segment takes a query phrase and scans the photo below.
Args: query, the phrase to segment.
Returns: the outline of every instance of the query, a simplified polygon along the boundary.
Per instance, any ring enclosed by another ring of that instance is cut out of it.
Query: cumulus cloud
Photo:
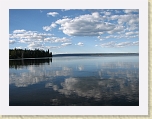
[[[50,15],[54,17],[59,14],[56,12],[50,12],[46,14],[48,15],[46,16],[50,16]]]
[[[138,34],[137,30],[136,32],[127,32],[125,33],[127,36],[136,35]]]
[[[43,30],[48,31],[52,30],[51,29],[51,27],[49,26],[45,26],[44,25]]]
[[[112,34],[116,34],[111,37],[112,38],[120,39],[122,38],[126,38],[128,39],[138,37],[138,34],[134,33],[139,29],[139,15],[137,14],[132,14],[118,15],[114,15],[108,16],[109,13],[104,12],[107,16],[102,16],[97,12],[95,12],[91,14],[81,15],[72,19],[73,18],[66,18],[60,19],[55,22],[56,24],[60,25],[60,27],[59,29],[63,31],[64,34],[71,36],[93,36],[97,35],[98,36],[103,36],[101,35],[107,33]],[[108,38],[109,36],[106,38],[102,37],[98,37],[101,41]],[[129,34],[125,31],[132,32],[133,32],[132,35],[127,35]],[[117,21],[114,23],[109,23],[114,20],[115,21]],[[103,21],[107,20],[106,21],[106,22]]]
[[[22,39],[18,42],[23,43],[30,43],[32,41],[29,39]]]
[[[110,13],[112,12],[105,12],[105,16],[106,14],[107,16],[112,14]]]
[[[65,37],[61,38],[55,37],[47,37],[49,38],[45,38],[44,41],[49,42],[55,43],[62,42],[67,42],[71,40]]]
[[[71,43],[64,43],[60,45],[64,46],[68,46],[73,44]]]
[[[120,15],[118,20],[118,24],[123,24],[135,18],[132,18],[135,16],[132,15]]]
[[[115,10],[114,9],[115,13],[120,13],[120,11],[119,10]]]
[[[59,46],[46,46],[47,49],[54,49],[61,48]]]
[[[34,48],[44,49],[50,49],[61,48],[58,46],[44,46],[45,42],[55,43],[59,43],[68,42],[72,40],[65,37],[54,37],[53,34],[47,33],[40,33],[36,31],[29,31],[23,30],[25,31],[21,30],[16,30],[11,34],[9,34],[9,44],[13,44],[17,42],[20,43],[24,43],[29,45],[26,46],[30,49],[36,49]],[[66,46],[71,44],[68,43],[66,44],[62,44],[62,46]]]
[[[81,42],[80,42],[75,45],[81,46],[85,45]]]
[[[137,9],[127,9],[123,11],[125,12],[123,13],[129,13],[136,12],[136,13],[140,11]]]
[[[18,47],[14,47],[17,49],[22,49],[22,47],[20,46]]]
[[[109,21],[116,21],[117,22],[117,26],[123,26],[123,28],[129,31],[136,30],[140,29],[139,28],[139,15],[137,14],[126,14],[122,15],[112,15],[109,17],[108,18]],[[109,32],[111,32],[110,30]]]
[[[12,43],[12,39],[14,39],[19,40],[17,41],[23,43],[38,42],[43,42],[45,38],[48,38],[53,36],[53,34],[47,33],[39,33],[35,31],[29,31],[23,30],[25,31],[21,33],[20,30],[16,30],[12,33],[14,34],[9,34],[9,37]],[[20,31],[18,33],[15,31]]]
[[[113,34],[111,33],[117,33],[115,32],[113,31],[115,30],[118,30],[116,29],[115,29],[112,31],[107,33],[112,34],[110,35],[104,36],[98,36],[97,38],[101,41],[107,39],[123,39],[121,38],[129,39],[133,38],[138,37],[138,31],[125,32],[125,30],[121,31],[121,29],[118,33],[117,31],[118,34],[116,35],[112,35]]]
[[[101,41],[105,39],[100,36],[96,37]]]
[[[14,39],[19,40],[17,41],[23,43],[38,42],[43,42],[46,37],[50,37],[53,35],[51,34],[47,33],[49,34],[43,33],[39,33],[35,31],[26,31],[25,29],[23,33],[23,30],[16,30],[12,32],[14,33],[9,35],[10,40]]]
[[[139,41],[131,42],[124,42],[118,43],[114,41],[109,41],[111,42],[101,44],[100,46],[103,47],[121,47],[130,46],[134,46],[139,45]]]
[[[15,40],[9,40],[9,44],[14,44],[15,42]]]
[[[57,38],[53,41],[56,42],[66,42],[71,40],[69,39],[68,39],[65,37],[61,38]]]
[[[139,41],[136,41],[131,44],[135,45],[139,45]]]
[[[32,43],[28,45],[29,50],[30,49],[41,48],[42,48],[43,44],[42,46],[42,43],[40,43],[32,42]]]
[[[115,47],[116,46],[116,42],[112,41],[109,41],[111,42],[101,44],[100,46],[103,47]]]
[[[45,26],[44,25],[43,30],[47,31],[51,31],[51,29],[56,27],[57,25],[54,23],[53,23],[49,26]]]
[[[63,18],[65,19],[60,19],[55,22],[56,23],[62,25],[60,24],[64,24],[70,22],[72,20],[69,18]]]
[[[116,47],[120,47],[131,46],[132,44],[132,42],[122,42],[117,44],[116,43]]]
[[[138,30],[139,19],[139,15],[137,14],[112,15],[110,11],[106,11],[105,13],[104,11],[104,15],[100,15],[99,12],[93,12],[92,14],[88,14],[82,15],[72,18],[63,18],[56,21],[55,24],[57,24],[60,26],[59,29],[60,30],[62,30],[64,34],[71,36],[99,36],[105,33],[113,34],[118,33],[124,33],[125,30],[131,31],[134,30]],[[114,21],[116,22],[111,22]]]
[[[110,34],[111,34],[123,31],[124,30],[124,26],[117,26],[112,30],[107,32]]]
[[[13,33],[23,33],[27,30],[21,29],[23,30],[14,30]]]
[[[103,19],[99,14],[98,12],[95,12],[90,15],[89,14],[78,16],[80,17],[76,17],[72,19],[73,18],[69,19],[71,18],[61,19],[57,20],[55,23],[60,25],[62,27],[58,28],[63,31],[64,34],[71,36],[94,36],[104,34],[102,33],[110,30],[111,30],[115,28],[115,25],[111,23],[106,22],[102,22],[102,18]]]

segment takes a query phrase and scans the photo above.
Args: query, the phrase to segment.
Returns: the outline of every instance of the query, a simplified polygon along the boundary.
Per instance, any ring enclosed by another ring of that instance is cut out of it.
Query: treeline
[[[52,57],[52,52],[49,52],[49,49],[47,50],[46,51],[37,49],[33,50],[27,49],[29,50],[25,49],[26,50],[20,49],[18,49],[14,48],[16,49],[9,49],[9,59],[13,59],[24,58],[33,58],[48,57]]]

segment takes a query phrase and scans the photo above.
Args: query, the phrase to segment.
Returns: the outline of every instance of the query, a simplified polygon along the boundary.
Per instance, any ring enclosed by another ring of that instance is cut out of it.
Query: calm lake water
[[[80,106],[139,106],[139,56],[69,56],[63,57],[53,57],[50,59],[39,59],[9,60],[9,104],[11,106],[75,106],[73,105]]]

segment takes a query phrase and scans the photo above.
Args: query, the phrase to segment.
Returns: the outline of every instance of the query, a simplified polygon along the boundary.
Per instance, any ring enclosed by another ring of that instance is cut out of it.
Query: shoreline
[[[32,58],[24,58],[10,59],[8,60],[19,60],[34,59],[52,59],[54,57],[63,57],[70,56],[68,57],[76,56],[74,57],[79,56],[101,56],[99,57],[106,56],[139,56],[139,53],[77,53],[73,54],[55,54],[51,56],[53,57],[46,57]]]

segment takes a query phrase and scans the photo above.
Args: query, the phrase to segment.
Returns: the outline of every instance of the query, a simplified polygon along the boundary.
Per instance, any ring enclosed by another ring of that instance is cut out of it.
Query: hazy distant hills
[[[62,56],[137,56],[140,54],[138,53],[76,53],[72,54],[56,54],[52,55],[53,57]]]

